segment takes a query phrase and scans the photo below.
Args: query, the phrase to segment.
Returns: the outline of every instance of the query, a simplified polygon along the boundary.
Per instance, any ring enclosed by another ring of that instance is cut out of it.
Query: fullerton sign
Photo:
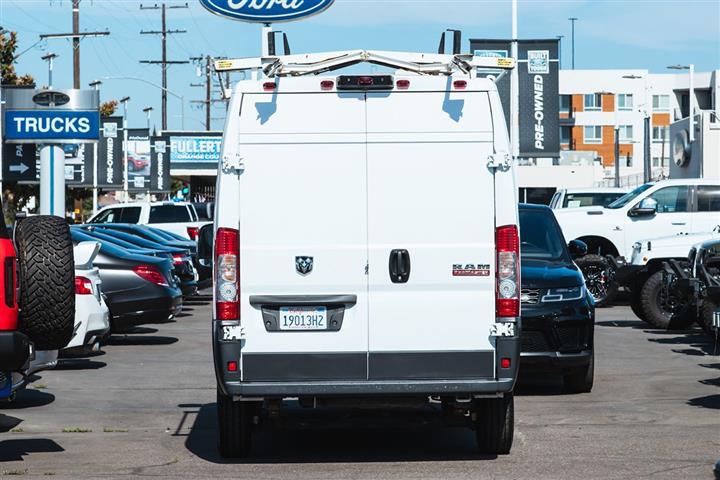
[[[209,11],[218,15],[237,20],[259,23],[273,23],[297,20],[320,13],[332,5],[335,0],[200,0],[201,4]]]

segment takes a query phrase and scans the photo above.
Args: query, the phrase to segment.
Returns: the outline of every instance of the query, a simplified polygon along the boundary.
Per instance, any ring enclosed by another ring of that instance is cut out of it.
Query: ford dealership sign
[[[272,23],[298,20],[321,12],[330,7],[335,0],[200,0],[200,4],[213,13],[236,20],[260,23]]]

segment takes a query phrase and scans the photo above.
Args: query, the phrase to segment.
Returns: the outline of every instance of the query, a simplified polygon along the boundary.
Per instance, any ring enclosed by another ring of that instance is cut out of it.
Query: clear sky
[[[519,0],[519,30],[521,38],[552,38],[562,35],[563,68],[570,66],[570,17],[576,17],[576,69],[647,69],[656,73],[666,72],[666,65],[695,63],[697,71],[720,69],[720,0]],[[338,0],[324,13],[306,20],[278,26],[289,34],[293,53],[365,48],[391,50],[433,51],[437,49],[440,32],[446,28],[462,28],[465,38],[505,38],[510,36],[510,1],[454,0]],[[140,35],[140,30],[159,30],[161,14],[156,10],[141,10],[139,5],[152,6],[159,0],[81,0],[80,31],[110,30],[109,37],[89,38],[81,42],[81,74],[83,88],[93,79],[105,77],[140,77],[160,84],[160,66],[142,65],[138,61],[160,59],[160,38],[155,35]],[[259,26],[224,19],[208,13],[196,0],[188,0],[189,9],[168,9],[168,28],[188,30],[183,34],[171,35],[168,44],[169,60],[183,60],[200,55],[238,57],[259,55]],[[32,47],[41,33],[63,33],[72,31],[71,0],[0,0],[0,27],[19,32],[20,52]],[[47,64],[39,58],[47,52],[57,53],[54,75],[54,87],[69,89],[72,85],[72,51],[69,39],[44,41],[22,54],[17,63],[18,74],[33,74],[41,86],[47,83]],[[154,106],[152,124],[160,125],[160,90],[139,81],[107,79],[101,87],[102,100],[131,96],[129,116],[131,126],[145,126],[143,107]],[[201,81],[193,64],[171,66],[169,72],[169,89],[185,97],[186,129],[203,129],[203,111],[189,101],[205,98],[203,89],[189,86]],[[180,129],[180,101],[171,96],[169,100],[169,127]],[[225,109],[219,104],[213,109],[214,127],[220,128]],[[185,1],[166,1],[168,5],[184,5]]]

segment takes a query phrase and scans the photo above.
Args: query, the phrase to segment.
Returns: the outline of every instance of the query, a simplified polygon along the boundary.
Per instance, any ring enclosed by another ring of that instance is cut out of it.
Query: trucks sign
[[[232,19],[256,23],[273,23],[297,20],[317,14],[325,10],[333,4],[335,0],[199,0],[206,9],[215,14]]]
[[[99,111],[43,110],[10,110],[5,112],[4,124],[6,140],[10,142],[15,141],[40,142],[52,142],[76,140],[97,140],[99,135]]]

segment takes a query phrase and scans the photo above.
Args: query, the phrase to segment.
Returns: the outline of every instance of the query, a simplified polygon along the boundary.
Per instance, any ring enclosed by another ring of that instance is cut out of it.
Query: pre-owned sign
[[[124,166],[123,168],[123,142],[122,117],[108,117],[102,119],[102,125],[99,144],[98,142],[98,160],[97,164],[98,174],[98,186],[102,188],[121,188],[123,185]]]
[[[4,119],[5,135],[7,141],[26,141],[41,142],[50,141],[55,142],[73,140],[97,140],[99,132],[99,111],[43,110],[31,110],[6,110]]]
[[[559,82],[558,39],[549,40],[519,40],[518,45],[519,115],[519,151],[521,157],[559,157]],[[480,56],[496,56],[511,51],[511,40],[471,40],[471,51]],[[508,126],[510,126],[510,75],[506,75],[497,84]]]

